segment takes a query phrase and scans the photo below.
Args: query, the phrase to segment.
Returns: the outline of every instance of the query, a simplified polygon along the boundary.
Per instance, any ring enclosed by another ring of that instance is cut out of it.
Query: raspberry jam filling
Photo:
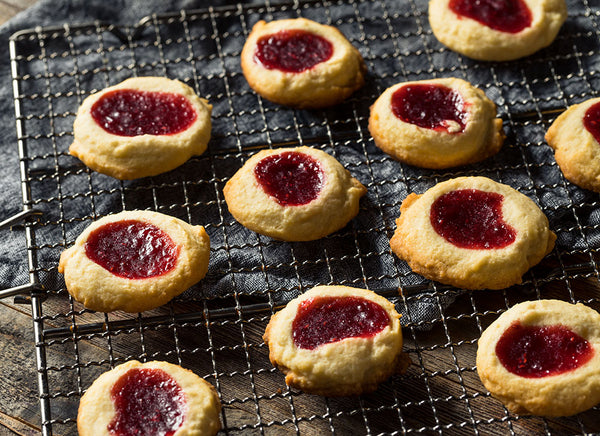
[[[111,389],[111,396],[115,409],[115,416],[108,426],[108,430],[112,435],[119,436],[144,435],[149,436],[171,436],[182,426],[187,410],[187,406],[184,392],[174,379],[163,370],[147,368],[135,368],[128,371],[120,377]]]
[[[135,136],[147,134],[152,135],[172,135],[183,131],[190,127],[197,117],[196,113],[192,105],[184,96],[173,93],[144,91],[129,89],[121,89],[105,93],[91,108],[91,115],[98,125],[111,134],[122,136]]]
[[[302,30],[292,29],[294,30],[283,30],[276,33],[264,36],[258,39],[255,55],[255,59],[267,69],[277,69],[284,72],[291,73],[299,73],[310,69],[316,65],[329,59],[333,54],[333,45],[326,39],[318,35]]]
[[[449,242],[460,248],[477,249],[494,249],[506,247],[516,239],[516,230],[503,220],[502,209],[503,196],[493,192],[487,192],[475,189],[462,189],[449,192],[441,196],[434,201],[430,210],[430,221],[435,231]]]
[[[415,84],[401,87],[393,93],[391,100],[391,110],[396,117],[405,122],[424,128],[452,133],[459,133],[464,131],[468,114],[462,96],[457,92],[445,86],[426,84]]]
[[[297,313],[292,325],[294,343],[298,348],[309,349],[314,349],[323,344],[335,342],[352,337],[361,337],[366,338],[374,336],[391,323],[388,314],[380,305],[366,299],[358,297],[324,297],[308,298],[299,305]]]
[[[592,134],[596,141],[600,143],[600,103],[596,103],[587,109],[583,119],[583,123],[585,128]]]
[[[265,157],[257,164],[254,170],[255,176],[265,192],[276,199],[281,206],[297,206],[307,204],[317,198],[323,186],[324,180],[324,174],[319,162],[308,155],[296,152],[286,152]]]
[[[450,0],[449,4],[449,8],[458,15],[470,18],[479,22],[482,24],[495,30],[507,33],[517,33],[530,26],[532,22],[532,14],[524,0]]]
[[[522,377],[531,378],[538,378],[560,374],[579,368],[585,364],[592,358],[594,351],[589,342],[563,325],[535,326],[525,326],[516,321],[503,333],[496,346],[495,351],[501,363],[508,371]]]
[[[93,261],[112,273],[118,276],[130,279],[143,279],[162,275],[170,271],[175,267],[179,253],[179,249],[168,235],[159,228],[151,224],[135,220],[126,220],[106,224],[91,232],[85,244],[86,255]]]

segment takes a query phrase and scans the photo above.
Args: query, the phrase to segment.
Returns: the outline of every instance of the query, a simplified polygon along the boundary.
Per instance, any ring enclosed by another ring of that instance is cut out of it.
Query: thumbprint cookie
[[[499,2],[495,0],[429,0],[429,22],[432,30],[437,39],[452,50],[471,58],[484,61],[508,61],[528,56],[551,44],[556,37],[567,16],[567,8],[565,0],[506,0]]]
[[[528,414],[544,416],[568,416],[582,412],[600,403],[600,313],[582,304],[572,304],[557,300],[540,300],[517,304],[504,313],[485,330],[479,340],[476,362],[479,376],[485,387],[511,411],[518,414]]]
[[[91,95],[84,100],[79,109],[73,125],[74,140],[69,149],[70,154],[77,157],[92,170],[123,180],[152,176],[169,171],[181,165],[192,156],[202,154],[206,149],[211,133],[211,117],[212,106],[197,96],[191,88],[180,81],[159,77],[138,77],[129,79]]]
[[[192,372],[174,364],[158,361],[143,363],[136,361],[129,361],[99,376],[87,390],[81,399],[77,419],[77,427],[80,436],[122,436],[137,435],[208,436],[215,435],[221,427],[219,418],[221,406],[217,393],[213,386]]]
[[[343,286],[317,286],[288,303],[285,308],[273,315],[267,327],[263,338],[268,345],[270,362],[286,374],[285,380],[288,385],[310,393],[327,396],[357,395],[375,390],[380,383],[396,372],[403,372],[409,364],[407,356],[401,352],[402,344],[402,334],[399,320],[400,316],[391,302],[371,291]]]
[[[555,158],[566,179],[579,186],[600,193],[600,98],[594,98],[570,107],[555,120],[546,133],[545,138],[550,146],[554,149]]]
[[[480,90],[464,80],[453,78],[444,78],[400,83],[386,89],[371,107],[368,127],[376,146],[400,161],[423,168],[440,169],[473,163],[483,160],[499,151],[505,138],[502,128],[502,120],[496,117],[496,105]]]
[[[421,195],[412,193],[402,203],[395,233],[390,241],[392,251],[400,258],[406,261],[412,270],[429,279],[464,289],[502,289],[521,282],[523,274],[531,267],[537,264],[553,249],[556,236],[549,228],[548,219],[533,201],[509,186],[501,184],[484,177],[461,177],[439,183]]]
[[[363,85],[366,69],[362,56],[338,29],[303,18],[272,21],[268,23],[261,21],[256,23],[246,41],[241,54],[241,64],[244,76],[253,90],[268,100],[283,105],[300,108],[320,108],[337,104],[348,97]]]
[[[224,196],[230,212],[236,220],[252,231],[284,241],[307,241],[319,239],[345,226],[359,212],[359,200],[366,192],[366,188],[345,169],[335,158],[320,150],[303,146],[304,147],[262,150],[251,157],[224,186]]]
[[[61,254],[58,269],[64,276],[67,291],[88,309],[106,312],[117,310],[129,312],[139,312],[152,309],[164,304],[190,287],[204,277],[208,269],[210,246],[209,237],[202,226],[193,226],[176,218],[150,211],[126,211],[99,219],[84,230],[76,240],[74,245]]]

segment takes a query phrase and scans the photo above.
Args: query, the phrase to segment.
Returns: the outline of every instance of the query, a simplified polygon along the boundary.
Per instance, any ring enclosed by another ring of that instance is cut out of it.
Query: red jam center
[[[386,311],[379,305],[366,299],[358,297],[316,297],[304,301],[299,305],[297,314],[292,325],[294,343],[297,347],[305,349],[314,349],[320,345],[334,342],[351,337],[373,337],[391,323]]]
[[[324,174],[318,161],[305,154],[296,152],[285,152],[278,154],[271,155],[261,160],[255,167],[255,176],[266,193],[275,198],[281,206],[297,206],[307,204],[317,198],[323,186]]]
[[[593,348],[589,342],[563,325],[537,326],[525,326],[516,322],[505,331],[497,343],[495,351],[500,361],[507,370],[519,376],[529,378],[538,378],[560,374],[580,367],[589,361],[593,355]]]
[[[143,435],[148,436],[172,436],[182,424],[187,410],[186,400],[184,392],[172,377],[163,370],[146,368],[133,368],[120,377],[111,390],[111,395],[115,408],[115,416],[108,426],[108,430],[112,435],[121,436]]]
[[[134,220],[126,220],[107,224],[96,229],[89,236],[85,245],[86,255],[93,261],[117,276],[132,279],[141,279],[158,276],[167,273],[175,267],[179,253],[179,249],[167,234],[157,227],[151,224]]]
[[[197,115],[191,103],[183,96],[175,93],[157,92],[151,92],[136,90],[125,89],[111,91],[104,94],[91,108],[91,114],[93,118],[103,129],[112,134],[122,136],[135,136],[147,134],[152,135],[169,135],[178,133],[187,129],[195,120]]]
[[[584,127],[592,134],[596,141],[600,143],[600,103],[596,103],[587,109],[583,119]]]
[[[524,0],[450,0],[449,6],[452,11],[459,15],[467,17],[477,21],[495,30],[508,33],[517,33],[530,26],[532,21],[532,15]]]
[[[255,55],[255,59],[267,69],[276,69],[290,73],[299,73],[309,69],[320,63],[329,60],[333,54],[333,46],[327,39],[307,31],[294,29],[280,31],[274,34],[264,36],[258,39]]]
[[[441,196],[434,201],[430,210],[430,221],[435,231],[449,242],[460,248],[477,249],[493,249],[506,247],[516,239],[516,230],[503,221],[502,210],[503,195],[492,192],[486,192],[474,189],[463,189],[449,192]]]
[[[445,86],[425,84],[404,85],[394,92],[391,99],[391,108],[394,115],[402,121],[425,128],[453,133],[459,133],[465,130],[467,114],[462,96],[457,92]]]

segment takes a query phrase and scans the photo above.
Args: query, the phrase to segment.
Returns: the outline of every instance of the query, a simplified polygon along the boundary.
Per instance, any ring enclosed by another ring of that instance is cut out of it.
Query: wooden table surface
[[[15,15],[20,12],[26,9],[37,2],[37,0],[0,0],[0,25],[7,21]]]

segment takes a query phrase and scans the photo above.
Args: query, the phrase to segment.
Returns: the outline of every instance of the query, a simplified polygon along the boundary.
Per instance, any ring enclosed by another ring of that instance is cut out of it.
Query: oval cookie
[[[440,42],[455,51],[473,59],[485,61],[508,61],[528,56],[549,45],[553,42],[567,17],[567,8],[565,0],[508,0],[500,2],[492,0],[429,0],[429,20],[433,33]]]
[[[501,119],[496,118],[496,106],[482,91],[463,80],[454,78],[446,78],[400,83],[385,90],[371,108],[368,127],[376,145],[385,152],[402,162],[425,168],[439,169],[478,162],[498,152],[502,145],[504,138]]]
[[[285,382],[306,392],[329,396],[357,395],[375,390],[379,384],[395,372],[402,371],[407,366],[407,357],[401,353],[402,343],[402,334],[399,321],[400,316],[389,301],[371,291],[343,286],[317,286],[288,303],[284,309],[272,316],[264,335],[264,340],[268,343],[270,361],[286,374]]]
[[[412,193],[402,203],[395,233],[390,241],[392,251],[399,257],[407,262],[411,269],[429,279],[464,289],[502,289],[521,282],[523,273],[539,262],[553,249],[556,236],[549,228],[547,218],[533,201],[509,186],[501,184],[484,177],[462,177],[439,183],[421,195]]]
[[[166,362],[154,361],[143,363],[136,361],[128,361],[99,376],[87,390],[81,399],[77,419],[77,427],[80,436],[158,435],[188,436],[215,435],[221,427],[219,418],[221,405],[214,387],[192,372],[177,365]]]
[[[68,152],[77,157],[93,170],[123,180],[152,176],[169,171],[181,165],[192,156],[202,154],[206,149],[211,133],[211,105],[197,96],[191,88],[180,81],[159,77],[135,77],[105,89],[86,98],[80,106],[73,126],[74,140]]]
[[[300,108],[319,108],[334,105],[344,100],[363,85],[366,68],[362,56],[336,28],[303,18],[272,21],[268,23],[260,21],[255,24],[243,48],[241,55],[241,64],[244,76],[253,90],[268,100],[280,104]]]
[[[335,158],[320,150],[308,147],[288,148],[262,150],[251,157],[224,186],[224,194],[230,213],[244,226],[258,233],[285,241],[307,241],[321,238],[343,227],[358,213],[360,197],[366,193],[366,188],[345,169]]]
[[[517,304],[504,313],[485,330],[479,340],[477,355],[477,371],[483,383],[492,395],[504,403],[509,410],[515,413],[548,416],[569,416],[585,411],[600,402],[600,314],[581,304],[572,304],[557,300],[540,300]]]
[[[210,246],[209,237],[202,226],[193,226],[176,218],[150,211],[126,211],[99,219],[84,230],[76,240],[74,245],[61,254],[58,269],[64,275],[67,291],[88,309],[106,312],[117,310],[129,312],[140,312],[161,306],[190,287],[204,277],[208,269]]]

